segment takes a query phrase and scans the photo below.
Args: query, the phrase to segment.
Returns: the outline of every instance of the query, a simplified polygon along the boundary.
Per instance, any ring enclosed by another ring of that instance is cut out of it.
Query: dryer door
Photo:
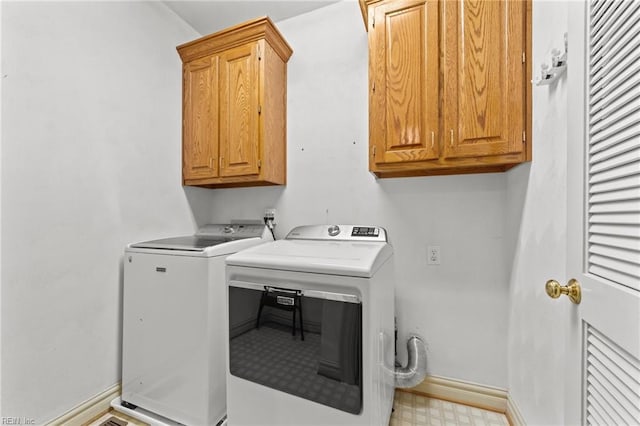
[[[243,283],[235,283],[231,281],[229,289],[229,367],[232,375],[287,393],[354,414],[359,414],[362,409],[362,305],[358,297],[354,295]]]

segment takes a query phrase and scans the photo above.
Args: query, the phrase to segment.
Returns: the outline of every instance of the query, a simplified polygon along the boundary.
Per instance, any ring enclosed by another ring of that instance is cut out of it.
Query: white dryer
[[[248,249],[227,258],[228,313],[227,344],[227,413],[229,425],[388,425],[392,406],[394,389],[394,276],[391,245],[383,228],[368,226],[338,225],[316,225],[294,228],[285,239]]]
[[[225,258],[230,254],[274,239],[264,225],[250,224],[205,225],[194,235],[176,237],[131,244],[125,250],[124,267],[123,322],[122,397],[111,404],[114,408],[152,424],[217,425],[224,416],[226,409],[224,342],[226,318]]]

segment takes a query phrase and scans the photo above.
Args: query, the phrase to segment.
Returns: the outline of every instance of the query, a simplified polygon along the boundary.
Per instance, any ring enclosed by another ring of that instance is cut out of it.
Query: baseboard
[[[509,394],[507,401],[507,406],[506,415],[509,422],[511,426],[526,426],[526,423],[515,402]]]
[[[526,426],[526,423],[515,402],[506,390],[437,376],[427,376],[424,381],[415,387],[410,389],[401,389],[404,391],[421,394],[431,397],[503,413],[505,414],[511,426]]]
[[[505,413],[511,426],[525,426],[526,424],[515,402],[506,391],[501,389],[462,381],[435,376],[428,376],[425,380],[414,388],[403,390],[409,392],[421,394],[431,397],[494,411]],[[83,403],[54,420],[48,422],[45,426],[80,426],[99,416],[110,409],[110,402],[121,394],[121,385],[117,383],[108,389]]]
[[[427,376],[423,382],[407,391],[425,395],[431,397],[503,413],[507,412],[508,402],[508,394],[506,390],[437,376]]]
[[[117,383],[103,392],[88,400],[59,417],[47,423],[46,426],[79,426],[84,424],[97,417],[110,409],[110,401],[121,394],[121,384]]]

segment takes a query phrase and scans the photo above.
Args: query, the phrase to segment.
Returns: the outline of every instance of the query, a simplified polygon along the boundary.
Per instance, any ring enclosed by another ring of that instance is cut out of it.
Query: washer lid
[[[130,247],[135,248],[141,248],[165,250],[174,250],[200,252],[204,251],[207,248],[233,240],[231,238],[215,237],[201,237],[192,235],[190,236],[183,236],[154,240],[132,244]]]
[[[231,224],[208,224],[201,227],[195,235],[182,236],[153,240],[132,244],[128,247],[137,248],[163,250],[173,250],[193,252],[203,252],[208,248],[232,241],[253,238],[261,238],[265,232],[266,228],[264,224],[244,223],[233,223]]]
[[[361,277],[371,278],[384,262],[392,256],[393,248],[385,242],[306,240],[289,240],[280,240],[247,249],[228,257],[226,261],[227,265],[281,270]]]

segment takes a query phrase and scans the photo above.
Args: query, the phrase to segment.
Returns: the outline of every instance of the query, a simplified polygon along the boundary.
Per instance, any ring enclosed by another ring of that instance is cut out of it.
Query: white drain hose
[[[427,364],[426,347],[420,336],[412,335],[407,342],[407,347],[408,359],[406,367],[395,367],[395,386],[398,388],[410,388],[414,387],[423,381],[426,375]]]

